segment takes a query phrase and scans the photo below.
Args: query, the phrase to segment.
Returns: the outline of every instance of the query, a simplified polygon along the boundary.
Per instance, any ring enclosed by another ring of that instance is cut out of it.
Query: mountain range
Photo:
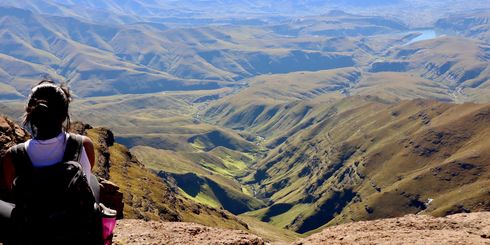
[[[96,142],[100,157],[99,175],[108,177],[119,185],[125,196],[125,216],[149,220],[194,221],[206,225],[266,231],[272,237],[285,237],[289,242],[301,234],[317,232],[328,226],[357,221],[417,214],[441,216],[462,212],[490,210],[489,146],[486,141],[490,133],[490,70],[489,9],[485,1],[380,1],[150,1],[34,0],[0,1],[0,112],[15,120],[21,117],[25,99],[33,85],[45,76],[68,84],[75,96],[71,110],[75,119],[97,127],[81,130]],[[103,169],[107,162],[115,163],[110,169]]]

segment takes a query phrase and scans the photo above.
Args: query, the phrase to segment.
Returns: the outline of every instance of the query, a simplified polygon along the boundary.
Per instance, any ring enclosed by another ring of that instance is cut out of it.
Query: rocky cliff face
[[[29,138],[29,134],[16,124],[12,121],[4,117],[0,117],[0,156],[3,157],[5,153],[10,147],[15,145],[15,144],[23,142]]]
[[[25,141],[30,137],[28,133],[12,121],[4,117],[0,116],[0,163],[3,158],[5,154],[8,149],[16,144],[21,143]],[[6,199],[7,193],[4,189],[3,185],[3,181],[0,181],[1,185],[0,186],[0,199]],[[3,168],[0,168],[1,172]]]
[[[98,176],[101,188],[100,191],[100,201],[109,207],[117,211],[117,218],[121,220],[124,216],[124,204],[123,200],[124,196],[120,189],[118,185],[108,180],[110,178],[109,174],[110,166],[109,162],[110,154],[108,151],[108,144],[112,145],[114,142],[114,137],[111,131],[107,130],[103,132],[106,134],[101,134],[99,138],[99,142],[94,142],[95,145],[99,147],[96,148],[96,164],[93,170],[95,175]],[[78,134],[82,135],[86,135],[87,131],[93,129],[90,125],[84,124],[80,122],[76,122],[71,125],[71,131]]]

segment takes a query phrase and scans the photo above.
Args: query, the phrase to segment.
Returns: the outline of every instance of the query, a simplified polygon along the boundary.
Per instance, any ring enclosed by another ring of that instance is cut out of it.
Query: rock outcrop
[[[12,121],[4,117],[0,116],[0,164],[5,154],[8,149],[16,144],[21,143],[25,141],[30,137],[29,133],[28,133]],[[1,186],[0,184],[0,200],[8,200],[10,195],[8,193],[3,183],[0,179]],[[0,176],[4,175],[1,172],[3,168],[0,167]]]
[[[12,121],[4,117],[0,116],[0,157],[3,157],[6,151],[12,146],[16,144],[21,143],[25,141],[30,137],[28,133]]]
[[[110,181],[104,179],[100,179],[99,182],[101,187],[100,190],[100,202],[104,204],[107,208],[108,207],[117,211],[117,219],[121,219],[125,216],[123,215],[124,211],[123,194],[120,190],[120,187],[118,186],[114,183]]]

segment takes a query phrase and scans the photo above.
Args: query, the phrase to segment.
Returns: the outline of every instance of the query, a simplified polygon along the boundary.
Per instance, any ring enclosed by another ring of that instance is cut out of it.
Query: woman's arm
[[[11,154],[9,149],[4,157],[2,163],[2,169],[1,184],[3,189],[4,187],[7,191],[11,191],[13,187],[13,183],[15,176],[15,170],[12,159]]]
[[[92,143],[91,139],[85,136],[83,136],[83,145],[90,163],[92,170],[95,163],[95,155],[93,141]]]

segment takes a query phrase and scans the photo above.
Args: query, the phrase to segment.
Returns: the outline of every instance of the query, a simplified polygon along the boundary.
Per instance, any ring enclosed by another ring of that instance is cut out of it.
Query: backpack
[[[15,241],[22,244],[102,244],[102,218],[99,205],[97,203],[91,188],[79,162],[83,146],[82,137],[71,133],[68,138],[66,148],[62,162],[46,167],[34,168],[27,154],[25,144],[20,144],[12,148],[11,152],[17,176],[14,181],[13,188],[14,201],[16,206],[13,213],[16,232],[16,237]]]

